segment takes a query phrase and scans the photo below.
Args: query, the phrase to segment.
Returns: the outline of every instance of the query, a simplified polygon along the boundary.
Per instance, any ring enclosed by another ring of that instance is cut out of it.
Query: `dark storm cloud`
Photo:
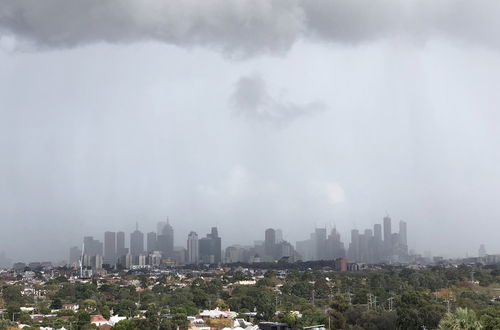
[[[250,119],[254,120],[270,122],[280,124],[289,122],[299,117],[311,115],[324,110],[325,106],[322,102],[314,101],[302,104],[291,102],[287,100],[279,100],[269,94],[265,81],[258,75],[241,77],[236,84],[236,87],[231,97],[231,102],[236,113]]]
[[[286,51],[300,38],[310,38],[335,42],[356,43],[387,37],[408,37],[418,41],[441,36],[452,39],[473,41],[484,45],[498,47],[500,42],[496,32],[499,26],[496,18],[500,12],[500,2],[484,0],[476,1],[410,1],[388,0],[375,2],[363,0],[344,1],[312,0],[263,0],[251,1],[247,0],[229,1],[218,0],[196,1],[149,0],[145,1],[121,0],[102,1],[98,0],[1,0],[0,5],[0,33],[13,34],[40,47],[71,47],[99,42],[124,43],[153,40],[186,47],[203,46],[217,49],[232,55],[248,56],[258,53],[280,53]]]
[[[267,51],[274,52],[286,49],[292,44],[303,25],[303,14],[296,4],[287,0],[270,1],[223,1],[219,0],[203,1],[153,1],[113,0],[109,1],[91,0],[58,0],[38,1],[34,0],[2,1],[0,8],[0,29],[33,41],[36,45],[48,47],[69,47],[103,41],[121,43],[149,40],[156,40],[171,44],[186,46],[198,45],[212,47],[232,53],[251,54],[258,51]]]

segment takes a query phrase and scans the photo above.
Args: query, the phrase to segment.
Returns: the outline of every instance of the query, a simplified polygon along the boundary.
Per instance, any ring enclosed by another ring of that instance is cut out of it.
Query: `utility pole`
[[[447,299],[443,301],[446,302],[447,306],[447,312],[450,313],[451,311],[451,307],[450,305],[451,299]]]
[[[393,309],[393,305],[394,297],[390,297],[389,299],[388,297],[389,307],[389,311],[392,311]]]

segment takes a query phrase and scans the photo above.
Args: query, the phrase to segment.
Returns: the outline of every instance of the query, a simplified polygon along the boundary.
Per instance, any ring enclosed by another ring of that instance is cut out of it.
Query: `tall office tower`
[[[273,257],[275,256],[276,236],[275,229],[269,228],[265,230],[265,239],[264,244],[265,252],[266,256],[275,258]]]
[[[221,237],[219,237],[217,227],[212,227],[211,229],[210,238],[211,238],[213,242],[213,246],[214,262],[217,264],[222,262],[222,254],[221,241]]]
[[[484,244],[480,244],[480,246],[478,252],[478,256],[481,258],[483,258],[487,256],[487,254],[486,249]]]
[[[407,235],[407,223],[404,221],[400,221],[399,226],[399,252],[400,256],[403,256],[408,254]]]
[[[72,265],[78,265],[81,257],[82,252],[80,248],[76,246],[74,246],[70,248],[69,255],[69,264]]]
[[[198,240],[199,260],[200,263],[212,264],[215,263],[214,259],[215,259],[213,254],[212,251],[213,247],[212,240],[207,237],[203,237]]]
[[[221,239],[218,235],[217,227],[212,227],[210,233],[206,235],[206,237],[199,239],[199,261],[203,263],[217,264],[221,262]]]
[[[383,218],[383,223],[384,229],[383,227],[384,233],[384,254],[385,256],[389,256],[393,255],[392,246],[392,236],[391,221],[391,217],[387,216]]]
[[[352,231],[351,229],[351,240],[348,251],[348,259],[352,260],[353,261],[360,261],[359,258],[359,232],[357,229],[353,229]]]
[[[117,259],[118,259],[124,256],[128,253],[127,249],[125,247],[125,233],[121,231],[118,231],[116,235],[116,255]]]
[[[157,239],[158,250],[162,252],[163,257],[174,257],[174,231],[167,218],[167,222],[162,222],[158,223],[158,229],[161,229],[158,234]]]
[[[150,253],[153,251],[157,251],[158,250],[157,241],[157,236],[156,232],[149,232],[147,235],[147,245],[146,243],[147,248],[147,252]]]
[[[368,263],[372,263],[374,258],[373,248],[374,242],[373,231],[370,229],[365,229],[364,234],[364,241],[362,247],[363,251],[362,256],[363,261]]]
[[[378,262],[382,261],[383,253],[383,245],[382,232],[382,228],[381,224],[376,224],[375,223],[373,233],[374,231],[373,244],[373,256],[374,262]]]
[[[106,231],[104,234],[104,252],[103,263],[108,265],[113,267],[116,263],[116,233],[114,232]]]
[[[374,227],[373,232],[374,236],[374,240],[382,242],[382,228],[381,224],[375,224]]]
[[[199,251],[198,236],[196,232],[192,231],[191,231],[188,236],[187,243],[187,263],[190,264],[197,264],[199,260]]]
[[[136,230],[130,234],[130,254],[134,256],[136,256],[140,255],[144,253],[144,234],[140,231],[138,230],[138,226],[136,223]]]
[[[284,241],[283,238],[283,233],[281,229],[276,229],[275,232],[276,236],[275,240],[276,238],[276,244],[278,244]]]
[[[167,223],[163,228],[162,233],[165,237],[165,245],[166,249],[165,251],[169,256],[173,256],[174,254],[174,232],[173,228],[170,224],[168,219],[167,218]]]
[[[167,222],[163,221],[161,221],[157,223],[157,235],[162,235],[164,227],[167,225]]]
[[[336,228],[333,228],[327,240],[327,259],[329,260],[333,260],[339,258],[344,258],[346,253],[345,249],[344,244],[341,240],[340,233],[337,232]]]
[[[84,254],[90,256],[94,256],[98,255],[102,256],[103,254],[103,245],[101,241],[96,240],[91,236],[88,236],[84,237]]]
[[[399,256],[400,254],[399,248],[400,244],[400,242],[399,233],[392,233],[392,243],[391,250],[392,256]]]
[[[326,251],[327,243],[326,245],[327,232],[326,228],[316,228],[315,231],[316,256],[315,260],[326,260],[327,258],[327,249]]]

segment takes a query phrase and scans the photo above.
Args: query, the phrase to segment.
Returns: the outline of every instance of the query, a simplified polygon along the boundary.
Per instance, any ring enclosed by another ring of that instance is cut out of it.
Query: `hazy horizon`
[[[263,238],[265,228],[280,228],[289,242],[306,239],[316,226],[336,226],[347,244],[351,228],[371,228],[389,213],[395,231],[400,220],[408,222],[408,246],[421,253],[450,256],[476,255],[480,244],[485,244],[488,253],[500,253],[496,232],[500,229],[500,166],[499,130],[500,70],[499,2],[407,1],[388,0],[378,4],[368,1],[279,0],[271,1],[143,1],[19,0],[0,3],[0,250],[15,261],[66,260],[70,246],[79,246],[86,234],[101,239],[105,230],[131,232],[138,221],[142,232],[155,231],[156,223],[169,217],[175,230],[175,244],[183,246],[191,229],[204,236],[212,226],[218,226],[223,245],[248,244]]]

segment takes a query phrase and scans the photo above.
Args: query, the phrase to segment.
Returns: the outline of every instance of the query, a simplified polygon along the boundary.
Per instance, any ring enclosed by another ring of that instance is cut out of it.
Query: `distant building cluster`
[[[383,220],[383,224],[375,224],[373,229],[367,229],[360,233],[358,229],[351,230],[351,240],[347,250],[336,227],[328,233],[326,228],[316,228],[308,239],[296,242],[295,246],[284,239],[282,230],[271,228],[266,229],[262,240],[255,241],[252,246],[236,245],[227,246],[223,253],[221,236],[219,236],[217,227],[212,227],[209,233],[203,238],[193,231],[188,234],[185,247],[174,247],[174,230],[169,221],[158,223],[156,230],[145,234],[137,227],[129,236],[129,244],[126,248],[125,232],[104,232],[104,243],[91,236],[84,237],[82,248],[75,246],[70,249],[69,260],[72,265],[88,269],[144,267],[166,265],[166,266],[198,264],[245,263],[272,262],[279,261],[286,262],[324,260],[347,260],[358,263],[408,262],[407,226],[405,221],[399,221],[399,232],[392,233],[391,218],[387,215]]]
[[[114,232],[108,231],[104,233],[104,243],[91,236],[84,237],[82,247],[74,246],[69,249],[69,263],[74,266],[79,266],[86,269],[119,268],[128,268],[166,265],[169,266],[187,264],[196,264],[200,263],[219,264],[223,262],[221,255],[221,239],[218,235],[217,227],[212,228],[210,233],[200,239],[194,231],[189,234],[186,247],[174,247],[174,230],[167,219],[167,222],[159,222],[155,231],[145,234],[139,230],[136,224],[136,230],[130,233],[128,247],[126,247],[124,231]]]
[[[399,233],[392,233],[392,219],[387,215],[383,220],[383,229],[381,224],[375,224],[373,229],[365,229],[362,234],[356,229],[351,230],[351,241],[347,255],[348,259],[354,261],[368,263],[393,262],[408,262],[407,227],[406,221],[399,221]]]

